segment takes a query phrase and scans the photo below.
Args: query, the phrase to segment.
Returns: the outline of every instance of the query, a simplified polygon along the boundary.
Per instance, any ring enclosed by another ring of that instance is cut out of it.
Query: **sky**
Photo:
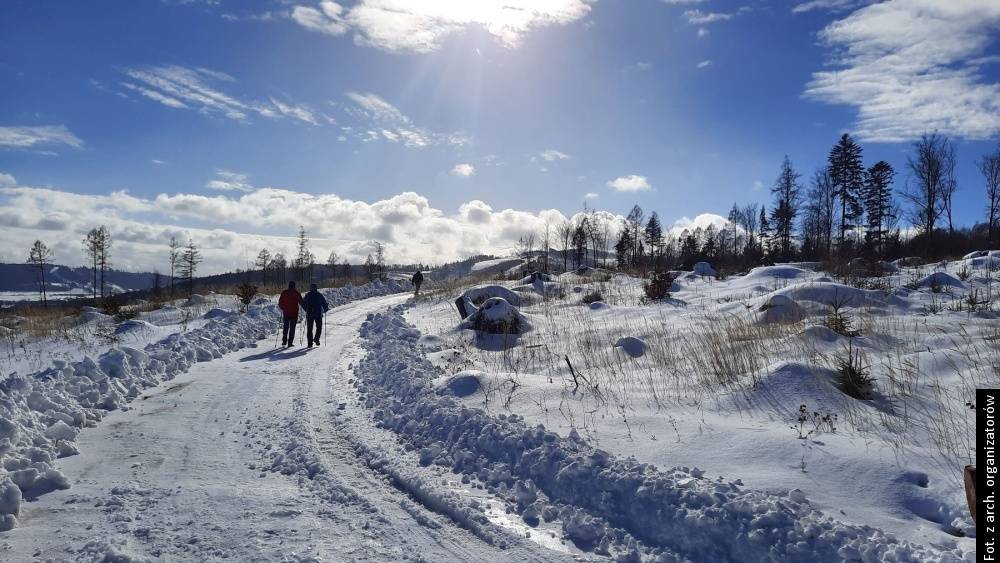
[[[985,197],[975,162],[1000,140],[1000,3],[995,0],[567,0],[106,0],[102,2],[6,0],[0,14],[0,261],[21,262],[35,238],[53,247],[57,263],[83,264],[82,238],[87,230],[104,223],[114,236],[113,265],[126,270],[164,270],[170,236],[199,243],[206,258],[203,274],[244,267],[262,247],[292,255],[298,226],[306,227],[320,261],[332,250],[357,264],[380,240],[391,262],[436,263],[511,249],[519,237],[579,213],[584,205],[622,216],[636,203],[676,228],[719,221],[734,203],[770,202],[770,190],[786,153],[806,181],[843,132],[861,141],[866,165],[885,159],[897,169],[896,188],[907,183],[906,159],[916,137],[935,130],[954,140],[958,158],[955,218],[960,225],[982,220]]]

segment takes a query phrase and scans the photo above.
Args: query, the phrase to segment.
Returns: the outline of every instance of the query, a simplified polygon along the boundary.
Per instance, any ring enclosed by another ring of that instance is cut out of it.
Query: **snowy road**
[[[358,328],[368,313],[406,300],[405,294],[360,301],[331,310],[327,318],[328,342],[318,349],[272,350],[273,340],[198,366],[131,402],[131,410],[111,412],[97,428],[84,431],[79,438],[80,455],[60,460],[59,466],[71,481],[72,489],[50,493],[23,505],[18,527],[0,538],[0,559],[7,561],[60,560],[144,560],[387,561],[410,560],[447,561],[554,561],[570,556],[494,529],[473,532],[434,512],[392,484],[386,469],[375,470],[369,459],[405,456],[383,431],[372,426],[352,395],[347,366],[362,355],[357,343]]]

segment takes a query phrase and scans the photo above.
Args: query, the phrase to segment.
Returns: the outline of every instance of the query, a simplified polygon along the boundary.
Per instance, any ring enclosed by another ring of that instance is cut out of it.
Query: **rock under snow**
[[[520,306],[520,296],[515,292],[505,287],[498,285],[487,285],[471,288],[462,295],[474,304],[481,304],[490,298],[497,297],[502,298],[512,305],[516,307]]]
[[[526,319],[515,306],[502,297],[490,297],[472,314],[458,326],[463,329],[471,329],[490,334],[520,334],[527,331],[529,326]]]
[[[793,299],[787,295],[781,294],[776,294],[770,296],[759,309],[761,313],[760,317],[760,321],[766,323],[788,323],[797,322],[801,320],[806,316],[805,312],[799,304]]]
[[[444,385],[451,393],[458,397],[465,397],[473,394],[477,392],[481,385],[481,379],[483,372],[473,370],[469,370],[458,373],[447,378]]]
[[[646,342],[636,337],[628,336],[620,338],[615,344],[615,347],[620,349],[632,358],[638,358],[644,355],[648,349],[648,346]]]

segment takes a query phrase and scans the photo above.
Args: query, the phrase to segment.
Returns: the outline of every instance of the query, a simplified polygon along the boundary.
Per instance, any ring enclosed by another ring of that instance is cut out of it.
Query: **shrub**
[[[957,277],[963,282],[968,280],[971,276],[971,272],[967,264],[964,264],[961,269],[957,271]]]
[[[852,337],[858,336],[861,332],[853,328],[852,318],[842,310],[846,302],[846,298],[836,298],[827,305],[832,309],[823,322],[824,326],[837,333],[843,336]]]
[[[655,273],[648,282],[644,284],[644,290],[647,297],[652,300],[660,300],[669,299],[670,295],[670,291],[675,277],[670,273]]]
[[[838,383],[841,390],[847,395],[857,399],[866,399],[870,397],[875,380],[870,374],[870,368],[860,351],[854,351],[852,347],[848,347],[846,357],[838,358]]]
[[[244,313],[247,310],[253,298],[258,292],[258,287],[248,283],[244,283],[237,287],[236,294],[242,306],[241,308]]]
[[[603,295],[598,291],[592,291],[585,294],[582,298],[582,303],[589,304],[600,301],[604,301]]]

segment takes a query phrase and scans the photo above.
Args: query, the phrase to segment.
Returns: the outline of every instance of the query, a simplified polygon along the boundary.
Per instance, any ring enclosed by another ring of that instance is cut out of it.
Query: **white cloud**
[[[696,64],[698,69],[703,69],[708,67],[712,64],[712,60],[704,60]]]
[[[0,188],[13,187],[17,185],[17,181],[13,175],[6,173],[0,172]]]
[[[74,148],[82,148],[84,142],[67,129],[65,125],[50,125],[46,126],[0,126],[0,147],[21,148],[29,148],[58,145],[67,145]]]
[[[310,6],[294,6],[291,16],[295,22],[309,30],[336,36],[346,33],[350,28],[343,18],[343,7],[332,1],[327,0],[320,2],[318,9]]]
[[[683,14],[689,23],[695,25],[702,25],[722,21],[726,21],[732,19],[737,14],[733,13],[705,12],[698,9],[686,10]]]
[[[454,166],[450,172],[450,174],[454,176],[467,177],[471,177],[476,173],[476,169],[473,165],[466,163],[462,163]]]
[[[795,13],[801,13],[816,10],[824,10],[834,12],[838,12],[853,9],[861,5],[871,3],[872,0],[812,0],[796,4],[791,10]]]
[[[763,189],[764,187],[764,183],[760,180],[755,180],[752,185],[754,191],[759,191]]]
[[[718,229],[724,228],[730,224],[726,218],[716,214],[708,213],[704,213],[695,217],[693,220],[687,217],[683,217],[675,221],[667,233],[676,237],[686,230],[691,231],[698,228],[704,229],[713,224]]]
[[[995,0],[968,0],[943,2],[935,0],[892,0],[862,8],[824,28],[820,33],[821,41],[834,50],[833,65],[840,68],[815,72],[805,91],[805,96],[828,103],[854,106],[859,111],[854,131],[860,139],[876,142],[897,142],[910,140],[927,131],[936,130],[944,134],[973,139],[987,139],[1000,133],[1000,84],[985,80],[981,71],[983,54],[997,40],[995,31],[1000,24],[1000,3]]]
[[[553,149],[548,149],[541,152],[538,156],[542,159],[549,162],[553,161],[562,160],[567,160],[571,158],[569,154]]]
[[[584,195],[585,200],[590,200],[599,198],[599,194],[594,192],[589,192]]]
[[[206,188],[221,191],[236,191],[249,192],[254,190],[254,187],[248,183],[248,175],[230,171],[223,169],[216,169],[217,178],[209,181],[205,186]]]
[[[653,65],[647,62],[640,61],[629,65],[623,68],[623,72],[628,73],[638,73],[647,71],[651,69]]]
[[[332,35],[342,35],[352,29],[355,33],[355,42],[394,52],[402,51],[429,52],[438,48],[447,37],[471,27],[481,27],[507,47],[516,47],[524,36],[533,30],[554,25],[564,25],[584,18],[590,11],[590,0],[422,0],[418,2],[410,0],[361,0],[349,9],[329,0],[320,3],[318,7],[298,5],[292,9],[292,19],[307,29]]]
[[[710,31],[706,28],[701,27],[697,31],[697,36],[698,38],[702,38],[707,37],[710,33]]]
[[[542,230],[546,220],[556,223],[565,218],[558,210],[531,212],[510,209],[496,210],[478,199],[461,204],[453,214],[433,207],[425,196],[409,191],[379,201],[369,202],[348,199],[332,194],[315,195],[286,189],[258,188],[209,196],[189,193],[161,194],[153,198],[139,198],[122,191],[103,195],[78,194],[54,189],[23,187],[0,188],[0,227],[10,248],[26,248],[37,238],[57,249],[57,261],[73,265],[85,263],[79,240],[92,227],[106,223],[115,238],[115,266],[139,270],[166,269],[166,244],[173,235],[185,240],[190,236],[202,247],[206,260],[201,269],[205,274],[245,267],[242,248],[254,255],[262,246],[291,255],[294,248],[294,235],[300,224],[306,227],[318,256],[335,250],[353,263],[361,263],[369,250],[369,240],[378,240],[386,244],[390,261],[440,263],[483,252],[500,253],[513,249],[519,237]],[[200,223],[215,225],[214,230],[189,227]]]
[[[162,160],[158,159],[151,159],[151,161],[153,164],[160,165],[166,164],[166,162]]]
[[[646,177],[632,174],[632,175],[623,176],[607,182],[608,186],[619,192],[631,192],[648,191],[652,189]]]
[[[368,128],[360,138],[363,141],[373,141],[383,139],[392,143],[400,143],[407,147],[418,148],[439,144],[461,146],[470,142],[469,138],[460,133],[436,133],[415,125],[412,120],[396,107],[379,96],[373,93],[348,92],[346,96],[353,103],[345,109],[349,114],[365,123]],[[347,134],[354,134],[352,128],[342,128]]]
[[[314,125],[319,125],[313,111],[305,106],[270,98],[265,101],[245,100],[225,91],[236,82],[234,78],[224,73],[203,68],[190,68],[177,65],[165,65],[126,69],[125,74],[130,80],[121,83],[125,88],[168,107],[179,109],[194,110],[204,114],[217,114],[239,121],[248,121],[251,115],[275,119],[288,117]]]

